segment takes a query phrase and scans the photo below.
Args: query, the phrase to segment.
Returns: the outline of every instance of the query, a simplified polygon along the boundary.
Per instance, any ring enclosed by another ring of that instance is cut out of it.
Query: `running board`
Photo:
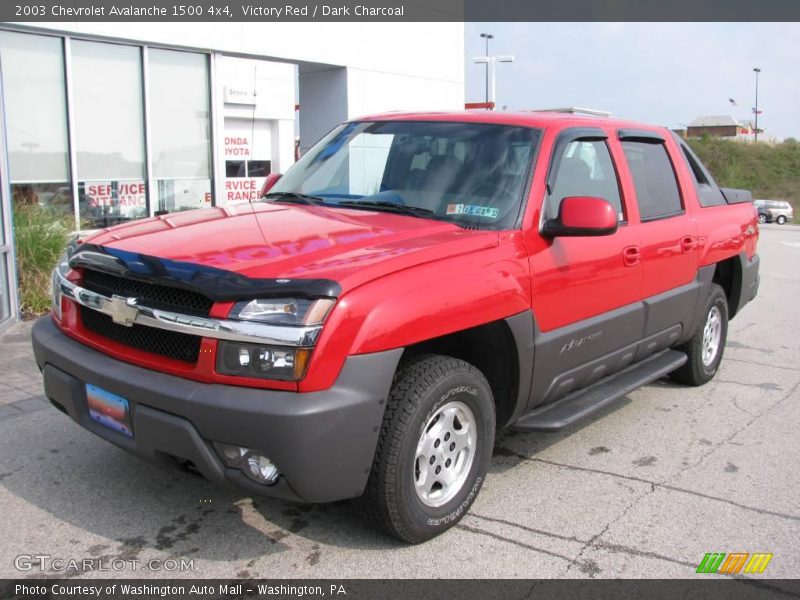
[[[560,400],[537,408],[522,417],[510,427],[515,430],[526,431],[554,432],[574,423],[634,390],[644,385],[660,378],[681,366],[688,360],[686,354],[673,350],[665,350],[623,370],[618,373],[602,379],[589,387],[572,393]]]

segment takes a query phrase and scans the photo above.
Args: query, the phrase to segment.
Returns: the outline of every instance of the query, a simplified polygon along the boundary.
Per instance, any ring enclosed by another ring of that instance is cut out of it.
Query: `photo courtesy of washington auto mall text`
[[[224,583],[200,582],[192,584],[181,583],[153,584],[144,582],[99,584],[57,583],[16,583],[12,592],[19,598],[31,597],[59,598],[65,600],[114,597],[129,598],[240,598],[265,596],[270,597],[314,598],[329,597],[348,597],[345,584],[340,583],[321,585],[293,585],[277,582],[247,584],[232,582]]]

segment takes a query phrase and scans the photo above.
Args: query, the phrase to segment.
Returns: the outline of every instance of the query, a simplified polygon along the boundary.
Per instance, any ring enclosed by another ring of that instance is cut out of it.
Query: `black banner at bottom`
[[[174,579],[170,580],[50,579],[0,580],[0,599],[51,600],[123,599],[134,600],[151,600],[189,598],[204,600],[270,599],[275,600],[314,599],[318,598],[360,600],[390,599],[395,600],[464,600],[545,598],[550,599],[598,599],[611,598],[696,599],[700,600],[731,599],[800,598],[800,580],[786,580],[714,577],[710,579],[676,580],[358,580],[248,580]]]

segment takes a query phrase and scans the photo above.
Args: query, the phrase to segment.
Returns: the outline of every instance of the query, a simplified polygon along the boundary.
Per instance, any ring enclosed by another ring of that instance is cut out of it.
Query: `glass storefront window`
[[[208,59],[206,55],[171,50],[151,49],[147,52],[149,56],[149,79],[153,173],[157,181],[158,212],[162,213],[211,206],[211,166],[210,123]]]
[[[82,227],[104,227],[135,218],[147,216],[145,177],[142,78],[140,48],[130,46],[73,40],[71,44],[72,58],[75,134],[79,188],[79,203]]]
[[[69,184],[66,102],[64,79],[63,44],[60,38],[5,31],[0,31],[0,62],[2,70],[8,150],[9,173],[13,202],[25,204],[35,204],[70,214],[72,210],[72,196]]]
[[[128,220],[143,218],[148,216],[146,197],[146,183],[142,180],[105,180],[103,181],[80,182],[79,187],[80,211],[82,227],[89,228],[109,227]]]
[[[212,207],[211,179],[164,179],[157,182],[158,188],[159,205],[158,214],[182,211],[205,207]]]
[[[246,177],[246,165],[245,161],[225,161],[226,169],[226,178]]]
[[[63,37],[0,30],[0,58],[6,109],[10,182],[14,202],[73,214],[77,202],[81,228],[103,227],[149,215],[151,210],[162,213],[213,205],[210,72],[208,54],[75,39],[68,39],[69,61],[65,62]],[[143,56],[147,57],[149,101],[149,140],[145,143]],[[269,170],[268,163],[244,162],[236,167],[247,173],[248,166],[260,176]],[[70,142],[74,150],[78,197],[74,200],[69,158]],[[68,127],[65,68],[69,70],[73,121]],[[153,180],[147,180],[146,148],[150,153]]]
[[[77,152],[78,180],[141,179],[144,175],[144,159],[142,81],[140,49],[135,47],[83,41],[72,41],[72,59],[75,129],[75,141]]]
[[[247,162],[247,168],[248,176],[254,178],[260,178],[265,177],[271,173],[271,161],[267,160],[255,160]]]

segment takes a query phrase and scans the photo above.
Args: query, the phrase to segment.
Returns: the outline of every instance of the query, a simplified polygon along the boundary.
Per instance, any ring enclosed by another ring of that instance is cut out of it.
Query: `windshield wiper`
[[[325,203],[325,199],[319,196],[295,193],[296,192],[271,192],[261,198],[271,199],[277,202],[298,202],[303,204],[316,206],[317,205]]]
[[[432,218],[436,215],[435,211],[420,207],[408,206],[386,201],[370,201],[349,200],[337,202],[335,206],[358,208],[364,208],[375,207],[375,210],[386,210],[420,218]]]

